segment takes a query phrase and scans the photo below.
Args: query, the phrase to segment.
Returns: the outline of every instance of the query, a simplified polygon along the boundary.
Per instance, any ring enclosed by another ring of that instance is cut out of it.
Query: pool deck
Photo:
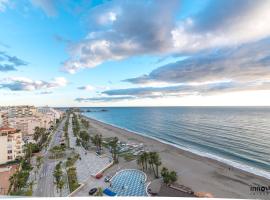
[[[116,195],[118,196],[147,196],[146,189],[146,185],[147,177],[145,173],[139,170],[135,169],[126,169],[118,172],[113,176],[110,182],[111,182],[109,189],[118,194]]]
[[[104,182],[104,178],[107,176],[115,176],[117,172],[124,170],[131,169],[135,169],[135,168],[137,165],[136,160],[130,162],[126,162],[120,161],[120,163],[114,165],[108,169],[103,173],[103,177],[101,179],[97,179],[93,177],[92,176],[87,179],[82,187],[71,196],[82,197],[89,196],[88,193],[90,189],[96,187],[100,187],[104,189],[107,188],[111,189],[110,187],[110,183],[108,183]],[[147,195],[148,194],[144,195],[147,196]],[[147,184],[146,182],[145,185]],[[105,194],[104,195],[105,197]]]

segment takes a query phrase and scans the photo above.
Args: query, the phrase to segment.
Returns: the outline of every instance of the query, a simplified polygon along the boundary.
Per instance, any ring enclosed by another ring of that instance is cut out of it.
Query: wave
[[[166,144],[177,148],[183,150],[197,155],[203,157],[212,159],[228,165],[246,172],[265,178],[270,180],[270,172],[265,171],[251,166],[245,165],[242,164],[235,161],[224,158],[220,156],[215,155],[208,152],[204,152],[197,150],[188,148],[172,143],[161,138],[157,138],[152,136],[131,130],[124,127],[118,126],[114,124],[106,122],[102,120],[96,119],[83,114],[86,117],[114,127],[142,136],[155,140],[164,144]]]

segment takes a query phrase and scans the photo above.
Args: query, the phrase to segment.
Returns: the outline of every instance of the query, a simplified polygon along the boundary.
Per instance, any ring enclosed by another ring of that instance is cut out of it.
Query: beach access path
[[[75,164],[77,175],[78,181],[79,183],[83,183],[91,176],[95,176],[100,170],[104,168],[109,164],[110,164],[110,160],[108,156],[101,157],[97,156],[95,152],[86,150],[80,145],[78,147],[76,144],[76,138],[73,133],[72,124],[72,115],[69,120],[68,132],[70,141],[70,147],[75,149],[75,152],[79,154],[81,159],[78,159]]]

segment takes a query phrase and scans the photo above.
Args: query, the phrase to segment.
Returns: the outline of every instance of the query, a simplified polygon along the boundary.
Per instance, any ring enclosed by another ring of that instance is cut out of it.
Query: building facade
[[[11,106],[9,107],[1,107],[0,110],[0,126],[7,127],[13,127],[13,128],[21,130],[22,133],[24,137],[25,136],[33,135],[35,127],[45,128],[48,129],[52,127],[56,122],[56,120],[60,118],[62,114],[62,112],[49,107],[41,107],[37,108],[33,106]]]
[[[0,111],[0,127],[8,127],[8,113],[5,111]]]
[[[6,127],[1,127],[0,130],[0,164],[3,164],[7,162],[15,160],[15,159],[20,157],[23,156],[23,142],[22,135],[21,131],[14,128]]]
[[[8,117],[11,118],[19,118],[35,116],[37,112],[37,108],[33,106],[12,106],[8,108]]]

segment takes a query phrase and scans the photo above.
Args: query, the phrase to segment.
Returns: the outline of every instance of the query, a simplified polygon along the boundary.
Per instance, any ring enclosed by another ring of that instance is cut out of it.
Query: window
[[[11,154],[12,152],[12,150],[8,150],[8,154]]]
[[[14,158],[12,156],[8,156],[8,160],[10,160]]]

